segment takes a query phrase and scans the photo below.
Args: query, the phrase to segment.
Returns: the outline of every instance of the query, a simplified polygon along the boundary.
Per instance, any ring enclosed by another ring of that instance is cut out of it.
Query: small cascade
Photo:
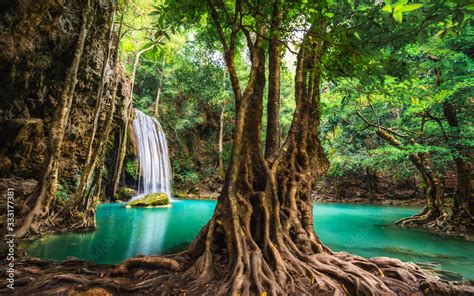
[[[168,148],[166,138],[160,124],[155,118],[148,116],[135,108],[136,117],[133,122],[134,130],[138,141],[139,157],[139,163],[140,175],[138,187],[138,195],[132,198],[132,201],[141,197],[147,194],[161,192],[166,193],[171,200],[171,187],[170,183],[171,177],[171,170],[168,152]]]

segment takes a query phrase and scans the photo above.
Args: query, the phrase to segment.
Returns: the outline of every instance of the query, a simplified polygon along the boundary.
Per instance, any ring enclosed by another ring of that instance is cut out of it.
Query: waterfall
[[[171,188],[170,183],[171,175],[171,171],[166,138],[160,124],[156,119],[148,116],[135,108],[136,117],[133,122],[134,129],[138,143],[139,155],[139,162],[140,176],[138,186],[138,195],[130,200],[135,200],[147,194],[160,192],[165,193],[171,198]]]

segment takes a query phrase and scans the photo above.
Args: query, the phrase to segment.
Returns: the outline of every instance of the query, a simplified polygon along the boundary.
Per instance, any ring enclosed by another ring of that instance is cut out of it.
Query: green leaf
[[[403,16],[402,12],[398,11],[396,12],[394,12],[393,17],[395,21],[401,24],[402,22]]]
[[[423,4],[408,4],[410,5],[406,5],[402,6],[399,10],[400,12],[404,12],[413,11],[422,7],[423,7]]]
[[[390,4],[386,4],[382,9],[382,11],[389,12],[387,13],[392,13],[392,6]]]
[[[359,40],[361,40],[360,36],[358,32],[354,32],[354,36]]]
[[[426,32],[426,31],[421,30],[417,35],[417,41],[420,43],[422,43],[427,39],[428,35]]]
[[[395,12],[402,8],[406,3],[407,5],[407,0],[404,0],[396,2],[393,6],[394,6],[393,11]]]
[[[474,4],[470,4],[466,6],[466,9],[469,10],[474,10]]]

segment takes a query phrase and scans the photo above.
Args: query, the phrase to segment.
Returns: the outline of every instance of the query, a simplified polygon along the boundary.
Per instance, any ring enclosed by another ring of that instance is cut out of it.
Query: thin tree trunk
[[[454,141],[448,141],[454,152],[454,158],[457,174],[457,184],[454,202],[454,218],[458,220],[462,224],[471,227],[474,214],[474,199],[472,187],[472,177],[470,157],[463,148],[461,142],[461,137],[462,137],[456,113],[455,106],[448,102],[443,102],[443,111],[449,125],[453,129],[452,134]]]
[[[451,211],[444,198],[444,188],[438,175],[432,168],[431,158],[428,152],[423,153],[410,153],[409,158],[410,160],[420,173],[427,188],[426,191],[426,203],[421,212],[411,217],[404,218],[394,222],[403,226],[405,226],[412,224],[419,225],[424,225],[431,227],[444,228],[451,216]],[[404,150],[403,144],[391,134],[401,135],[390,129],[380,126],[380,123],[374,124],[368,121],[359,111],[355,113],[369,126],[377,128],[376,135],[390,145]],[[415,143],[413,139],[410,142]]]
[[[219,155],[219,175],[222,181],[225,177],[224,157],[223,154],[224,128],[224,120],[226,103],[225,98],[222,104],[220,116],[219,138],[218,149],[220,150],[218,151]],[[223,90],[225,93],[225,85],[226,73],[224,69],[223,74]]]
[[[99,167],[96,171],[94,181],[91,185],[91,188],[94,188],[94,192],[92,196],[87,195],[87,198],[83,199],[82,208],[85,213],[83,223],[77,226],[77,228],[95,228],[96,224],[95,214],[95,210],[98,199],[100,193],[102,178],[105,155],[108,141],[112,132],[113,121],[117,103],[117,93],[119,82],[119,77],[117,76],[112,87],[110,103],[110,110],[104,123],[105,127],[97,145],[97,157],[96,157]],[[117,75],[118,75],[119,59],[120,39],[118,38],[115,46],[115,56],[113,64],[115,65]],[[122,29],[123,17],[119,29],[119,36]]]
[[[94,152],[94,142],[98,127],[100,111],[101,111],[103,103],[104,89],[107,69],[109,62],[109,58],[111,51],[114,33],[115,7],[113,7],[113,12],[111,17],[109,34],[108,37],[107,45],[101,70],[101,74],[97,96],[92,131],[88,143],[88,149],[80,180],[79,186],[73,196],[73,201],[78,204],[83,198],[84,192],[89,184],[96,165],[97,157],[93,158]]]
[[[161,78],[160,78],[158,87],[157,92],[155,103],[155,108],[154,113],[157,118],[159,115],[159,105],[162,91],[163,85],[164,76],[165,66],[165,57],[163,57],[162,69],[160,75],[161,73]]]
[[[129,122],[133,107],[133,90],[135,81],[136,73],[137,68],[139,64],[140,56],[147,51],[151,50],[155,46],[152,45],[139,51],[136,54],[131,76],[130,81],[130,91],[128,95],[127,99],[124,105],[124,112],[123,117],[124,121],[123,128],[123,133],[121,137],[122,140],[120,145],[115,169],[112,194],[116,194],[119,186],[122,173],[123,163],[125,158],[127,142],[128,138]]]
[[[77,75],[88,31],[92,21],[91,5],[89,1],[83,11],[82,21],[72,62],[66,74],[61,95],[59,99],[59,105],[50,129],[48,148],[48,154],[45,160],[45,168],[33,194],[37,195],[35,199],[35,203],[34,207],[25,218],[21,227],[15,233],[16,237],[22,237],[27,234],[34,221],[39,215],[44,216],[48,215],[50,205],[56,196],[57,188],[59,165],[63,141],[69,114],[72,104],[76,83],[77,85]]]
[[[280,100],[280,91],[281,53],[280,34],[283,14],[281,8],[281,0],[275,0],[273,7],[273,13],[270,31],[269,52],[269,82],[268,91],[267,114],[267,127],[265,153],[265,158],[269,158],[273,154],[279,150],[280,144],[280,124],[279,120]]]
[[[220,119],[219,140],[218,147],[219,145],[219,152],[218,150],[219,156],[219,175],[222,181],[223,179],[224,181],[225,175],[224,158],[223,153],[223,149],[224,129],[224,121],[225,109],[226,105],[225,102],[224,102],[221,108]]]
[[[365,171],[366,173],[366,180],[368,188],[368,194],[369,200],[374,200],[377,188],[377,175],[370,170],[370,168],[366,167]]]

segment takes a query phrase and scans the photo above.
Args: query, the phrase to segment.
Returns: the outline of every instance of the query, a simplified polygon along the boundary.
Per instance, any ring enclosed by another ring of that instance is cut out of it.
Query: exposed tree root
[[[184,268],[177,260],[160,256],[143,256],[131,258],[123,262],[117,266],[113,273],[118,274],[124,274],[128,272],[130,268],[137,267],[158,268],[162,268],[167,269],[173,271],[180,271]]]
[[[227,274],[213,270],[212,275],[200,273],[196,268],[197,261],[192,264],[185,265],[170,257],[152,256],[131,258],[116,266],[106,265],[98,265],[75,259],[71,259],[57,263],[26,257],[17,259],[15,289],[16,295],[27,295],[32,293],[73,295],[95,291],[100,295],[115,294],[136,294],[149,293],[160,295],[236,295],[231,291],[240,291],[240,295],[254,295],[254,290],[250,287],[261,286],[260,296],[263,291],[270,295],[473,295],[474,287],[460,284],[456,285],[425,273],[413,263],[406,263],[396,259],[382,257],[367,259],[345,253],[308,255],[298,266],[295,262],[288,261],[283,270],[274,270],[259,256],[253,256],[252,262],[257,268],[252,270],[244,269],[242,264],[237,264],[232,273]],[[12,292],[3,286],[0,290],[1,295]]]
[[[406,217],[399,220],[394,223],[398,225],[399,225],[403,227],[408,227],[411,225],[422,225],[430,221],[435,214],[433,210],[429,210],[426,206],[420,211],[421,212],[410,217]]]
[[[441,211],[429,210],[425,206],[419,213],[412,216],[403,218],[395,222],[395,224],[405,228],[415,227],[443,234],[453,235],[462,238],[467,238],[474,233],[474,225],[465,222],[465,220],[459,219],[457,215],[450,214],[450,210]]]

